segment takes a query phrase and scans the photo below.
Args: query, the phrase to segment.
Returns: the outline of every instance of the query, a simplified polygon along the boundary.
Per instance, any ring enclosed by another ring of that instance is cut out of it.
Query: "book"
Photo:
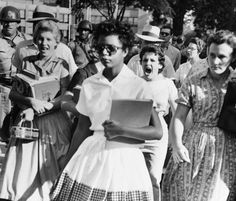
[[[116,100],[112,100],[112,103],[110,115],[110,120],[113,120],[118,122],[122,125],[132,127],[137,127],[135,128],[141,127],[148,126],[150,121],[153,104],[153,100],[146,100],[126,99],[114,99]]]
[[[56,78],[58,77],[53,76],[37,77],[39,78],[35,79],[24,74],[20,73],[19,73],[15,75],[15,77],[23,81],[29,87],[33,98],[40,99],[38,100],[50,101],[54,99],[60,90],[60,80]]]

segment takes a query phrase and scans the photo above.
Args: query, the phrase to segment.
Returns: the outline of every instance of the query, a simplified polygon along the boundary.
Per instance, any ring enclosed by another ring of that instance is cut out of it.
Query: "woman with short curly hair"
[[[110,201],[127,200],[138,201],[149,201],[153,200],[151,182],[143,155],[139,148],[144,141],[149,139],[159,139],[163,136],[160,121],[154,110],[152,113],[149,126],[138,128],[123,125],[110,119],[110,114],[111,104],[113,99],[149,99],[152,97],[147,87],[145,81],[134,74],[124,63],[124,59],[132,42],[133,34],[129,26],[117,21],[106,21],[99,24],[95,32],[96,48],[102,63],[106,68],[102,71],[90,77],[83,82],[79,100],[77,108],[80,113],[78,130],[73,136],[71,148],[69,154],[74,154],[57,181],[52,191],[51,198],[56,201],[74,200],[95,201],[101,201],[105,200]],[[93,131],[93,135],[91,136],[91,130]]]

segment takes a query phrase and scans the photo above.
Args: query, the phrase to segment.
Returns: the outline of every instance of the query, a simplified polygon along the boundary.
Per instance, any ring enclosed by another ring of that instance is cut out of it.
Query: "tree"
[[[220,0],[168,0],[170,6],[173,10],[173,27],[174,33],[175,35],[179,35],[182,33],[183,23],[184,14],[190,9],[194,10],[194,14],[196,18],[195,20],[195,24],[198,29],[204,32],[208,30],[219,29],[232,29],[234,22],[234,7],[236,7],[234,1],[230,0],[218,1]]]
[[[144,10],[153,11],[153,17],[154,21],[153,25],[159,25],[165,21],[164,19],[160,19],[160,16],[165,15],[173,18],[173,31],[174,35],[181,35],[183,30],[183,20],[185,13],[189,10],[193,9],[196,17],[195,24],[200,30],[205,31],[209,29],[232,29],[233,25],[236,28],[234,8],[236,6],[233,0],[226,0],[222,1],[216,0],[77,0],[72,9],[72,13],[76,15],[78,19],[83,18],[83,9],[90,7],[98,10],[99,13],[106,19],[116,19],[122,21],[124,16],[125,10],[129,7],[140,8]],[[164,21],[157,21],[162,20]]]
[[[98,10],[99,13],[106,19],[116,19],[120,21],[122,21],[124,16],[125,10],[129,7],[142,8],[140,9],[152,11],[156,9],[157,10],[165,9],[169,4],[168,4],[167,0],[115,0],[77,0],[75,4],[73,5],[72,9],[72,13],[76,15],[76,17],[80,19],[83,18],[83,9],[90,7]]]
[[[234,11],[233,13],[234,5],[232,0],[217,1],[219,0],[208,0],[206,1],[200,0],[196,2],[195,1],[194,9],[196,17],[195,22],[196,25],[204,30],[211,29],[231,29],[234,17],[233,19]]]

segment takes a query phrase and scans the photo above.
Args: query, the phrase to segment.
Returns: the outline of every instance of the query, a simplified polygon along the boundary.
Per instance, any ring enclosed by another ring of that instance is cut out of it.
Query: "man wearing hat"
[[[17,68],[19,71],[21,68],[23,59],[27,56],[33,55],[37,55],[38,53],[38,49],[36,45],[37,44],[34,44],[32,38],[31,40],[27,40],[17,45],[16,51],[12,60],[12,62]],[[53,12],[49,6],[43,5],[37,5],[33,13],[33,17],[27,20],[27,22],[29,22],[33,23],[33,30],[39,21],[46,20],[52,20],[56,22],[60,21],[54,17]],[[71,78],[77,69],[72,53],[69,47],[63,43],[60,42],[57,47],[56,50],[56,56],[61,58],[65,60],[69,65],[69,70],[68,68]]]
[[[0,133],[1,139],[5,138],[4,134],[6,133],[2,128],[3,121],[5,117],[10,111],[11,107],[11,103],[9,99],[9,94],[11,86],[11,82],[12,80],[11,76],[16,70],[11,61],[13,55],[15,51],[16,45],[25,40],[33,37],[20,32],[18,29],[21,21],[20,14],[19,10],[12,6],[7,6],[3,7],[0,13],[0,22],[2,26],[2,29],[0,33],[0,89]],[[7,120],[4,121],[7,122]]]
[[[156,26],[154,26],[147,24],[149,25],[145,25],[143,29],[142,34],[138,34],[137,32],[136,36],[142,40],[141,48],[142,47],[146,45],[151,44],[155,45],[160,46],[162,42],[165,42],[163,40],[159,38],[160,30],[160,28]],[[142,67],[140,63],[140,61],[139,54],[135,55],[129,60],[129,61],[127,65],[135,74],[141,77],[144,75]],[[175,77],[175,71],[173,67],[173,65],[169,57],[165,55],[165,66],[162,73],[163,73],[163,75],[169,78],[174,79]]]

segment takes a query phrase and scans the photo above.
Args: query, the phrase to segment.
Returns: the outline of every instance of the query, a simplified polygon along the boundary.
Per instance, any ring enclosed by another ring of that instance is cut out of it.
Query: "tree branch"
[[[107,19],[107,15],[101,11],[101,9],[94,3],[93,2],[93,1],[88,0],[88,2],[89,2],[91,7],[95,8],[101,15]]]

